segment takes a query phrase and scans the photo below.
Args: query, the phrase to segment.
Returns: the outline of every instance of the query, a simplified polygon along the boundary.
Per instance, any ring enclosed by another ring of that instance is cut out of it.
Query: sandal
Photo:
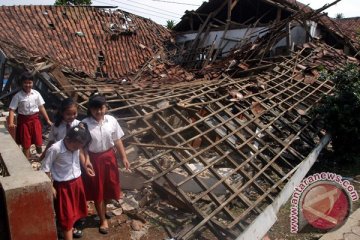
[[[99,232],[102,234],[108,234],[109,232],[109,228],[107,227],[99,227]]]
[[[83,236],[83,232],[81,230],[74,228],[73,229],[73,238],[81,238]]]

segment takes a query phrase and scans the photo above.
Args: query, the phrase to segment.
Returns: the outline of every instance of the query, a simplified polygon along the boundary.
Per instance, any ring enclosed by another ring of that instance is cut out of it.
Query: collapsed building
[[[195,11],[186,13],[172,32],[153,22],[124,11],[90,7],[62,6],[0,6],[0,27],[5,34],[0,35],[0,81],[2,86],[0,100],[5,103],[18,89],[16,85],[17,78],[25,68],[37,74],[36,86],[47,100],[55,106],[64,97],[73,97],[78,102],[81,112],[85,113],[87,99],[94,91],[106,95],[110,113],[116,117],[125,132],[124,142],[134,171],[144,179],[142,186],[146,191],[139,197],[140,207],[138,215],[156,216],[172,238],[179,239],[193,239],[204,233],[219,239],[245,239],[249,236],[262,237],[277,218],[273,215],[290,196],[293,189],[301,180],[314,162],[321,149],[330,140],[310,113],[323,97],[331,93],[334,86],[330,80],[319,79],[322,70],[333,71],[349,63],[358,64],[357,55],[359,48],[354,35],[347,34],[340,24],[321,13],[329,4],[316,11],[295,1],[274,0],[243,1],[239,0],[221,1],[209,0]],[[168,201],[167,208],[159,208],[155,193]],[[261,218],[270,213],[270,218]],[[260,228],[259,221],[264,221]]]

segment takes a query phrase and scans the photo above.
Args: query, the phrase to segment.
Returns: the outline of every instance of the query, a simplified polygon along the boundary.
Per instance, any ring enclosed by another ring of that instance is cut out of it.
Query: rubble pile
[[[134,77],[130,77],[132,83],[137,85],[141,87],[151,87],[156,88],[164,84],[173,84],[183,82],[187,82],[195,80],[194,74],[189,72],[179,65],[177,65],[165,59],[161,59],[160,55],[155,55],[152,60],[145,65],[143,67]]]

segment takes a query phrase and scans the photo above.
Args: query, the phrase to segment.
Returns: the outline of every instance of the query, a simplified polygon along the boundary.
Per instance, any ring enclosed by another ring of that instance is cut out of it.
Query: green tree
[[[331,79],[335,85],[334,93],[328,96],[323,99],[322,103],[315,111],[318,117],[322,120],[324,128],[331,134],[332,139],[332,143],[336,157],[340,160],[350,162],[358,161],[360,158],[360,80],[360,70],[358,66],[354,64],[349,64],[343,69],[339,70],[332,74],[328,73],[322,73],[322,78]]]
[[[172,20],[167,20],[166,22],[167,24],[166,25],[167,29],[171,29],[170,30],[174,28],[175,24],[176,23]]]
[[[337,13],[335,17],[336,19],[340,19],[344,18],[344,17],[343,13]]]
[[[56,0],[55,3],[55,5],[59,6],[60,5],[65,5],[69,4],[76,5],[91,5],[92,3],[92,1],[90,0]]]

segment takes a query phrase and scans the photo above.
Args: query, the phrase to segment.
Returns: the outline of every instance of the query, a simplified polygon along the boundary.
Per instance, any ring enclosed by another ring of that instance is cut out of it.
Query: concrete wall
[[[241,41],[241,39],[246,38],[250,38],[251,40],[255,40],[257,36],[261,36],[265,33],[266,29],[265,27],[261,28],[257,28],[243,29],[238,29],[228,30],[226,34],[225,38],[232,39],[237,41]],[[215,46],[218,47],[220,41],[223,34],[223,31],[211,31],[208,36],[200,47],[203,47],[211,45],[215,40]],[[193,33],[186,33],[182,35],[178,35],[176,38],[176,42],[179,43],[190,41],[194,40],[198,34],[199,33],[195,32]],[[261,33],[262,29],[263,31],[262,35]]]
[[[3,123],[0,123],[0,153],[4,163],[10,176],[0,176],[0,193],[6,205],[6,213],[7,219],[6,223],[9,237],[14,240],[48,240],[57,239],[56,229],[51,187],[51,182],[44,172],[34,171],[28,161],[5,128]]]
[[[229,41],[229,43],[224,47],[223,52],[225,53],[229,51],[237,44],[243,39],[247,39],[251,41],[253,41],[259,36],[263,36],[266,32],[266,28],[262,27],[262,28],[240,29],[236,29],[227,31],[225,38],[235,40],[233,41]],[[214,41],[216,50],[219,46],[221,39],[223,35],[223,31],[212,31],[204,41],[202,45],[198,47],[202,47],[211,46]],[[195,33],[191,33],[187,34],[179,35],[175,38],[177,43],[181,43],[194,40],[197,36],[197,32]],[[222,45],[223,47],[228,40],[223,40]],[[223,54],[224,57],[227,54]]]
[[[224,41],[222,42],[222,46],[224,47],[222,56],[226,56],[229,52],[232,49],[243,40],[245,42],[249,41],[253,42],[259,37],[263,36],[267,31],[267,27],[259,27],[255,28],[234,29],[227,31]],[[306,39],[306,32],[302,26],[296,26],[291,29],[291,44],[295,45],[305,43]],[[215,49],[217,49],[223,36],[223,31],[211,31],[200,47],[204,47],[211,46],[214,42],[215,46]],[[177,35],[176,40],[177,43],[183,43],[194,40],[198,33],[196,32],[194,33],[186,33],[179,35]],[[317,27],[317,23],[308,20],[307,24],[309,27],[309,32],[312,37],[318,36],[320,34]],[[286,42],[286,38],[282,38],[273,48],[273,50],[278,47],[285,47],[287,43]],[[227,40],[231,38],[233,40]]]

